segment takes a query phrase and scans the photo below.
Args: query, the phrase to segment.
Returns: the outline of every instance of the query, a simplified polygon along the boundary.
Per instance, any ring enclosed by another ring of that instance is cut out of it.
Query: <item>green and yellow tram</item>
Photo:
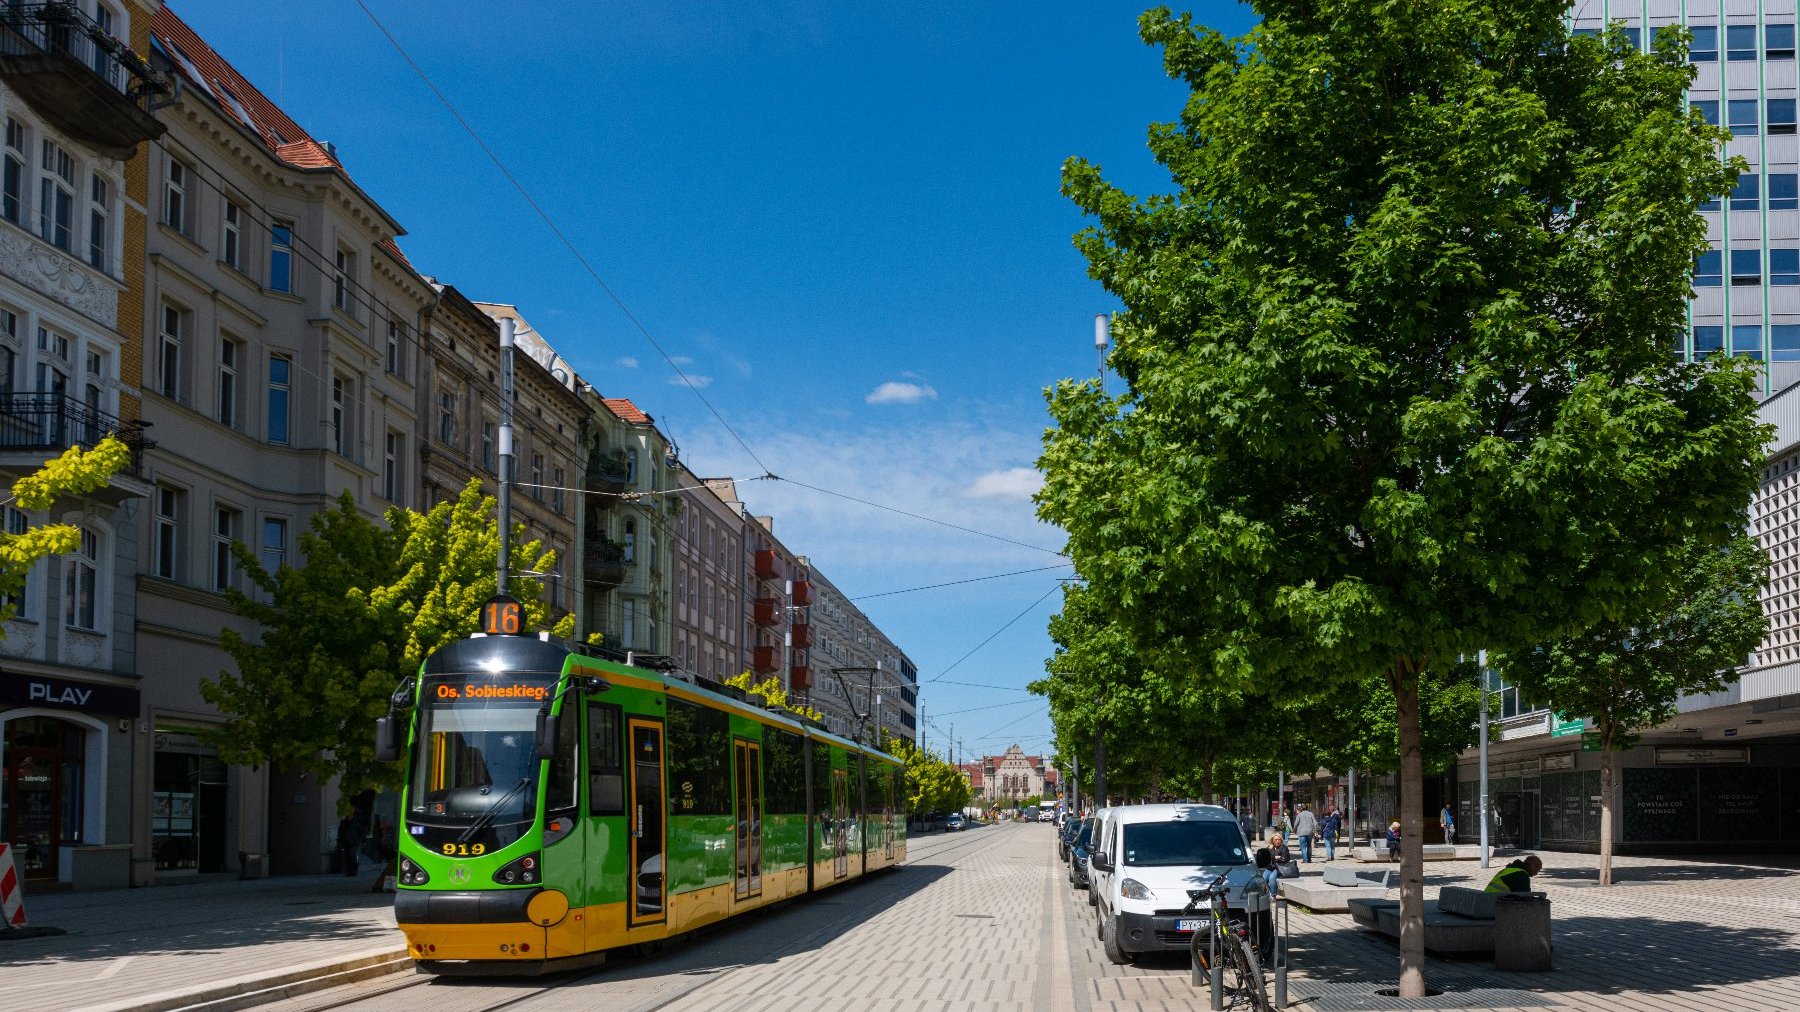
[[[902,765],[887,755],[760,705],[752,697],[579,653],[543,637],[489,633],[453,643],[429,657],[403,697],[414,701],[411,717],[396,712],[380,722],[378,749],[396,758],[405,737],[409,767],[402,803],[396,915],[414,959],[427,970],[531,971],[596,961],[608,950],[667,938],[785,899],[820,891],[905,859]]]

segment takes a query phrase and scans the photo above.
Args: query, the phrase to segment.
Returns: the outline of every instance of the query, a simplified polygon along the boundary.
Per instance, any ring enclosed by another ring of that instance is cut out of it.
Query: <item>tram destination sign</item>
[[[122,716],[137,717],[140,712],[140,692],[134,688],[88,683],[0,670],[0,701],[22,705]]]

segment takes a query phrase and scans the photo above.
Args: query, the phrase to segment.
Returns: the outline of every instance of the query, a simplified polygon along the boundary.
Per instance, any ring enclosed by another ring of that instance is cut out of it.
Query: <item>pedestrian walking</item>
[[[1294,824],[1294,834],[1298,842],[1302,861],[1310,864],[1314,835],[1317,830],[1317,820],[1307,804],[1301,803]]]
[[[1341,817],[1338,809],[1334,807],[1329,810],[1321,823],[1321,831],[1327,854],[1326,861],[1331,863],[1335,858],[1336,839],[1341,825]]]
[[[1391,822],[1386,838],[1387,852],[1390,860],[1398,860],[1401,840],[1401,823],[1396,820]]]
[[[1454,815],[1450,805],[1447,801],[1440,812],[1440,824],[1442,831],[1444,843],[1452,845],[1455,841],[1455,830]]]
[[[341,872],[348,877],[354,877],[358,872],[358,852],[364,842],[364,834],[362,826],[353,813],[341,819],[337,829],[336,846],[339,857]]]

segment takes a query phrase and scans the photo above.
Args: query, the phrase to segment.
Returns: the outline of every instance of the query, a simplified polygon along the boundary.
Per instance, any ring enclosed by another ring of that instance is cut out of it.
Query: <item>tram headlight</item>
[[[493,880],[500,885],[517,885],[536,884],[541,881],[541,855],[537,852],[532,852],[510,862],[494,873]]]
[[[429,877],[423,868],[407,858],[400,858],[398,869],[398,880],[400,885],[416,886],[425,884],[429,881]]]

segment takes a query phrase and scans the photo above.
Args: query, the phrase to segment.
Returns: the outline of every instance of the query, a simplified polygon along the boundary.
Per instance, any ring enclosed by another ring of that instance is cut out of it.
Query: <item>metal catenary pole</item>
[[[499,322],[499,336],[501,356],[501,394],[500,401],[498,506],[497,513],[498,537],[497,594],[507,594],[509,584],[510,544],[510,497],[515,465],[513,442],[514,373],[515,324],[512,319],[503,317]]]
[[[1479,791],[1477,817],[1480,827],[1479,841],[1480,855],[1480,867],[1484,869],[1490,867],[1489,825],[1489,691],[1491,687],[1486,662],[1486,650],[1481,650],[1478,655],[1478,675],[1481,690],[1479,708]]]

